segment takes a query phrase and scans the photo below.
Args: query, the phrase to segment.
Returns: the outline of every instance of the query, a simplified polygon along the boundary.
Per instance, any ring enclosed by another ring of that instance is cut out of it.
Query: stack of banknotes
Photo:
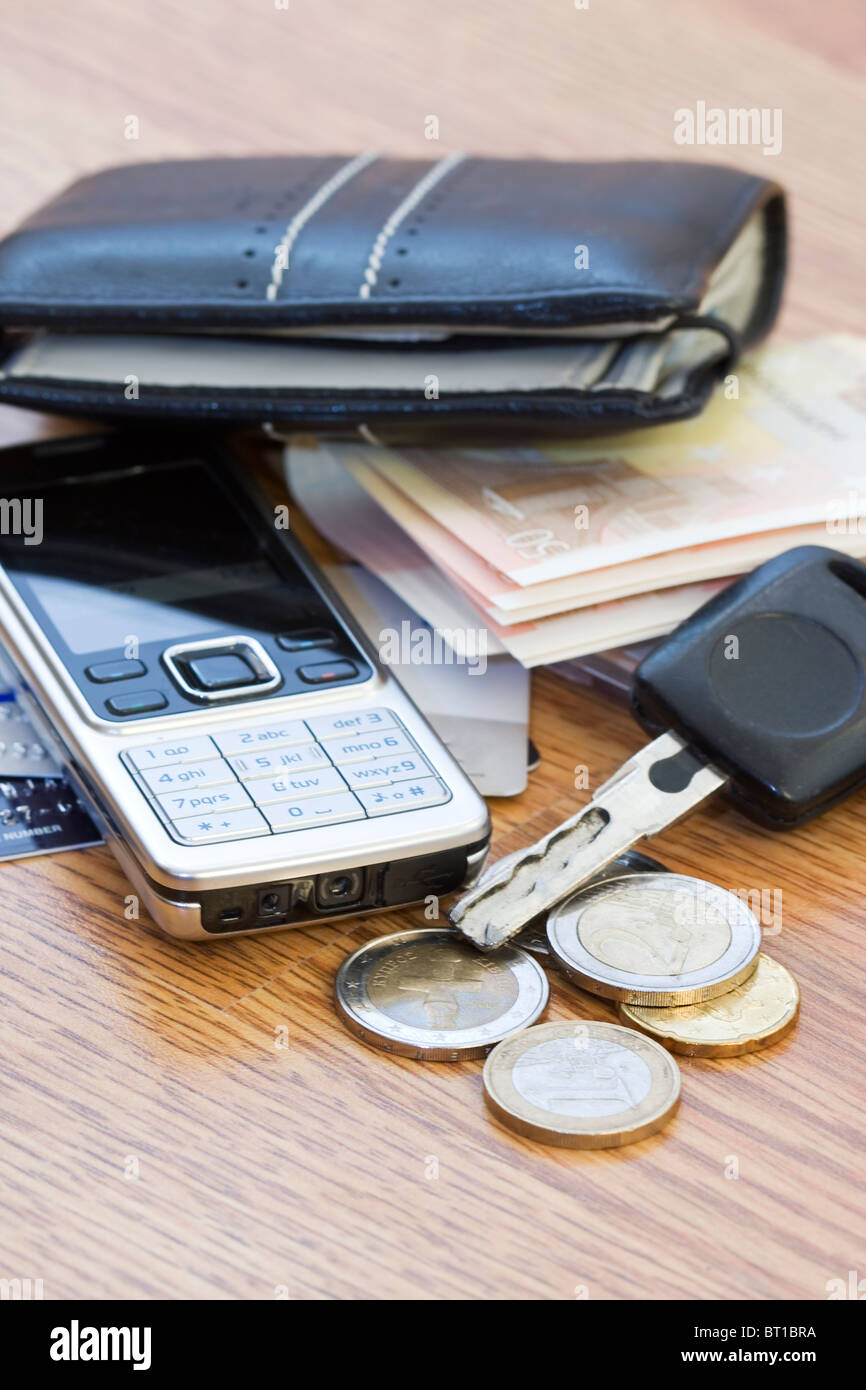
[[[387,447],[375,441],[341,444],[301,440],[288,448],[288,478],[298,500],[325,535],[384,581],[431,624],[459,646],[471,629],[483,630],[491,652],[506,650],[526,667],[555,663],[643,641],[668,631],[736,576],[795,544],[822,544],[859,556],[866,555],[866,338],[834,335],[762,349],[741,363],[698,418],[678,424],[594,439],[495,448]]]

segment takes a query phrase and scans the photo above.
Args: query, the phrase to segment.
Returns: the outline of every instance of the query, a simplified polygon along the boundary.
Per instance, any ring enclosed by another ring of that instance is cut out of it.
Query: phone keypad
[[[210,735],[137,747],[119,756],[174,838],[192,845],[257,835],[278,834],[319,824],[337,824],[443,804],[451,799],[451,792],[438,777],[392,711],[382,708],[338,715],[273,721],[219,730]]]

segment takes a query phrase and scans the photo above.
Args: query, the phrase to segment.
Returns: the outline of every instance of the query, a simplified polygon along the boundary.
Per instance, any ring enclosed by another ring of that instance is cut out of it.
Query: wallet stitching
[[[642,299],[646,300],[646,295],[635,282],[617,282],[580,291],[562,286],[534,287],[522,293],[514,293],[481,299],[469,294],[452,296],[452,303],[492,306],[506,311],[517,304],[575,300],[585,315],[596,303],[605,308],[611,306],[615,296],[620,295],[625,305],[636,305]],[[748,204],[767,200],[767,185],[751,180],[735,202],[730,217],[721,223],[710,245],[709,253],[699,265],[693,267],[690,277],[683,281],[678,291],[667,288],[661,297],[656,290],[649,292],[649,304],[675,310],[686,306],[678,301],[697,292],[706,279],[707,265],[718,259],[719,252],[729,241],[732,230],[742,218]],[[163,310],[176,311],[178,302],[176,298],[162,300],[152,297],[136,306],[117,306],[118,311],[129,313],[137,310]],[[306,307],[321,308],[329,303],[327,297],[299,296],[292,300],[282,301],[283,307],[301,309]],[[425,187],[413,207],[449,170],[442,168],[450,159],[456,163],[466,157],[461,155],[448,157],[434,165],[419,183],[424,184],[436,170],[441,170],[436,180]],[[414,294],[406,301],[399,301],[395,306],[404,311],[407,303],[427,304],[441,302],[441,294]],[[29,307],[46,306],[57,309],[57,295],[30,294],[26,302]],[[69,307],[86,306],[98,303],[102,309],[101,295],[80,294],[67,302]],[[236,307],[219,299],[206,299],[200,295],[194,307],[200,311],[216,306],[230,310]],[[359,298],[369,298],[369,286],[365,277],[365,283],[359,290]],[[331,301],[335,308],[348,308],[349,301]],[[0,293],[0,307],[18,307],[5,300]],[[400,218],[401,223],[413,208],[407,208]],[[419,189],[417,184],[409,197]],[[396,214],[392,214],[386,228]],[[396,211],[402,211],[403,203]],[[391,233],[397,229],[398,222]]]
[[[367,152],[346,162],[327,179],[288,223],[282,237],[275,248],[274,260],[271,270],[271,279],[266,292],[266,297],[270,302],[275,300],[282,282],[290,267],[291,250],[304,228],[315,215],[345,184],[380,157],[379,152]]]
[[[456,167],[466,159],[465,153],[454,153],[435,163],[414,186],[390,215],[382,227],[369,254],[362,282],[358,291],[359,299],[369,298],[378,278],[378,273],[388,244],[406,217],[416,209],[428,193],[436,186]]]

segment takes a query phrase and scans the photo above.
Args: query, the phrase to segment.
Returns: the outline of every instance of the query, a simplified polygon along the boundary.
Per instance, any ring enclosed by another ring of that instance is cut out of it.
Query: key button
[[[232,769],[242,781],[279,775],[289,772],[293,773],[330,766],[327,756],[321,746],[315,743],[276,747],[273,752],[261,751],[252,754],[235,756],[228,760]]]
[[[252,804],[249,796],[240,784],[234,782],[228,785],[206,788],[183,789],[159,795],[157,800],[167,815],[173,820],[194,816],[210,815],[247,808]]]
[[[379,733],[363,733],[352,737],[330,740],[323,745],[331,760],[338,766],[381,758],[395,758],[417,751],[404,733],[392,728]]]
[[[216,752],[213,741],[207,736],[197,736],[186,739],[178,739],[158,744],[137,747],[129,751],[128,756],[134,767],[139,771],[181,763],[214,758]]]
[[[181,789],[186,790],[197,787],[211,786],[234,781],[231,769],[222,759],[215,758],[195,763],[142,769],[141,773],[142,779],[153,794],[163,794]]]
[[[319,716],[308,718],[306,722],[314,736],[320,740],[349,736],[353,734],[396,728],[397,722],[391,710],[379,708],[334,716]]]
[[[827,627],[806,616],[773,612],[731,621],[731,633],[717,642],[710,659],[709,673],[713,691],[729,716],[741,724],[799,737],[822,733],[853,717],[863,697],[863,675],[849,648]],[[789,679],[791,653],[808,652],[808,659],[797,672],[797,679]],[[737,658],[730,659],[730,634],[737,638]]]
[[[142,661],[135,659],[119,659],[119,660],[94,664],[86,668],[85,673],[90,681],[96,683],[107,683],[129,679],[146,674],[147,668]]]
[[[173,828],[181,838],[190,843],[205,843],[217,840],[243,838],[270,833],[268,824],[258,810],[250,808],[236,811],[220,811],[176,819],[172,821]]]
[[[308,628],[278,635],[276,641],[279,647],[287,651],[298,651],[316,648],[333,646],[336,641],[336,634],[330,630]]]
[[[351,679],[358,675],[358,667],[350,660],[337,660],[332,662],[308,664],[298,667],[297,674],[301,680],[308,684],[320,685],[334,683]]]
[[[431,774],[432,770],[427,762],[416,754],[391,759],[384,757],[365,762],[346,765],[342,769],[342,774],[352,789],[371,788],[408,780],[426,778]]]
[[[271,778],[267,777],[245,780],[243,784],[257,805],[262,805],[271,802],[279,802],[291,797],[306,798],[345,792],[345,783],[335,768],[329,766],[298,773],[287,773]]]
[[[110,713],[120,716],[134,716],[156,711],[165,708],[168,704],[167,697],[159,690],[147,690],[114,696],[105,701],[106,707]]]
[[[323,796],[284,802],[266,806],[264,812],[273,830],[278,833],[295,829],[305,829],[315,825],[342,823],[364,818],[364,811],[355,796],[348,791],[332,796]]]
[[[378,790],[359,790],[355,793],[369,816],[374,817],[427,806],[433,806],[447,802],[450,798],[450,793],[439,780],[433,777],[398,783]]]
[[[214,734],[214,741],[222,754],[227,757],[259,751],[283,745],[309,742],[309,732],[303,721],[299,719],[258,725]]]
[[[205,655],[189,661],[188,669],[197,687],[204,691],[215,691],[255,684],[259,681],[259,677],[247,660],[240,654],[231,652],[224,654]]]

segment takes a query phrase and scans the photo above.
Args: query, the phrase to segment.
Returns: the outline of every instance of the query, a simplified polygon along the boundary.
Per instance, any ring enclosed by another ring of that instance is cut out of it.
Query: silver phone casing
[[[100,820],[100,829],[156,923],[172,937],[209,940],[250,933],[249,929],[211,934],[202,927],[200,902],[182,895],[226,887],[296,879],[487,842],[491,828],[486,804],[393,676],[381,667],[368,642],[317,574],[316,583],[370,661],[374,674],[369,681],[340,689],[246,701],[233,707],[143,718],[122,726],[101,718],[89,707],[4,570],[0,567],[0,633],[22,683],[20,694],[46,742],[53,745]],[[384,707],[393,710],[452,795],[449,802],[364,820],[197,846],[180,844],[171,837],[120,759],[121,751],[172,738],[261,724],[290,714],[294,718]],[[485,847],[469,856],[467,883],[481,871],[486,853]],[[254,929],[280,930],[305,924],[299,921]]]

